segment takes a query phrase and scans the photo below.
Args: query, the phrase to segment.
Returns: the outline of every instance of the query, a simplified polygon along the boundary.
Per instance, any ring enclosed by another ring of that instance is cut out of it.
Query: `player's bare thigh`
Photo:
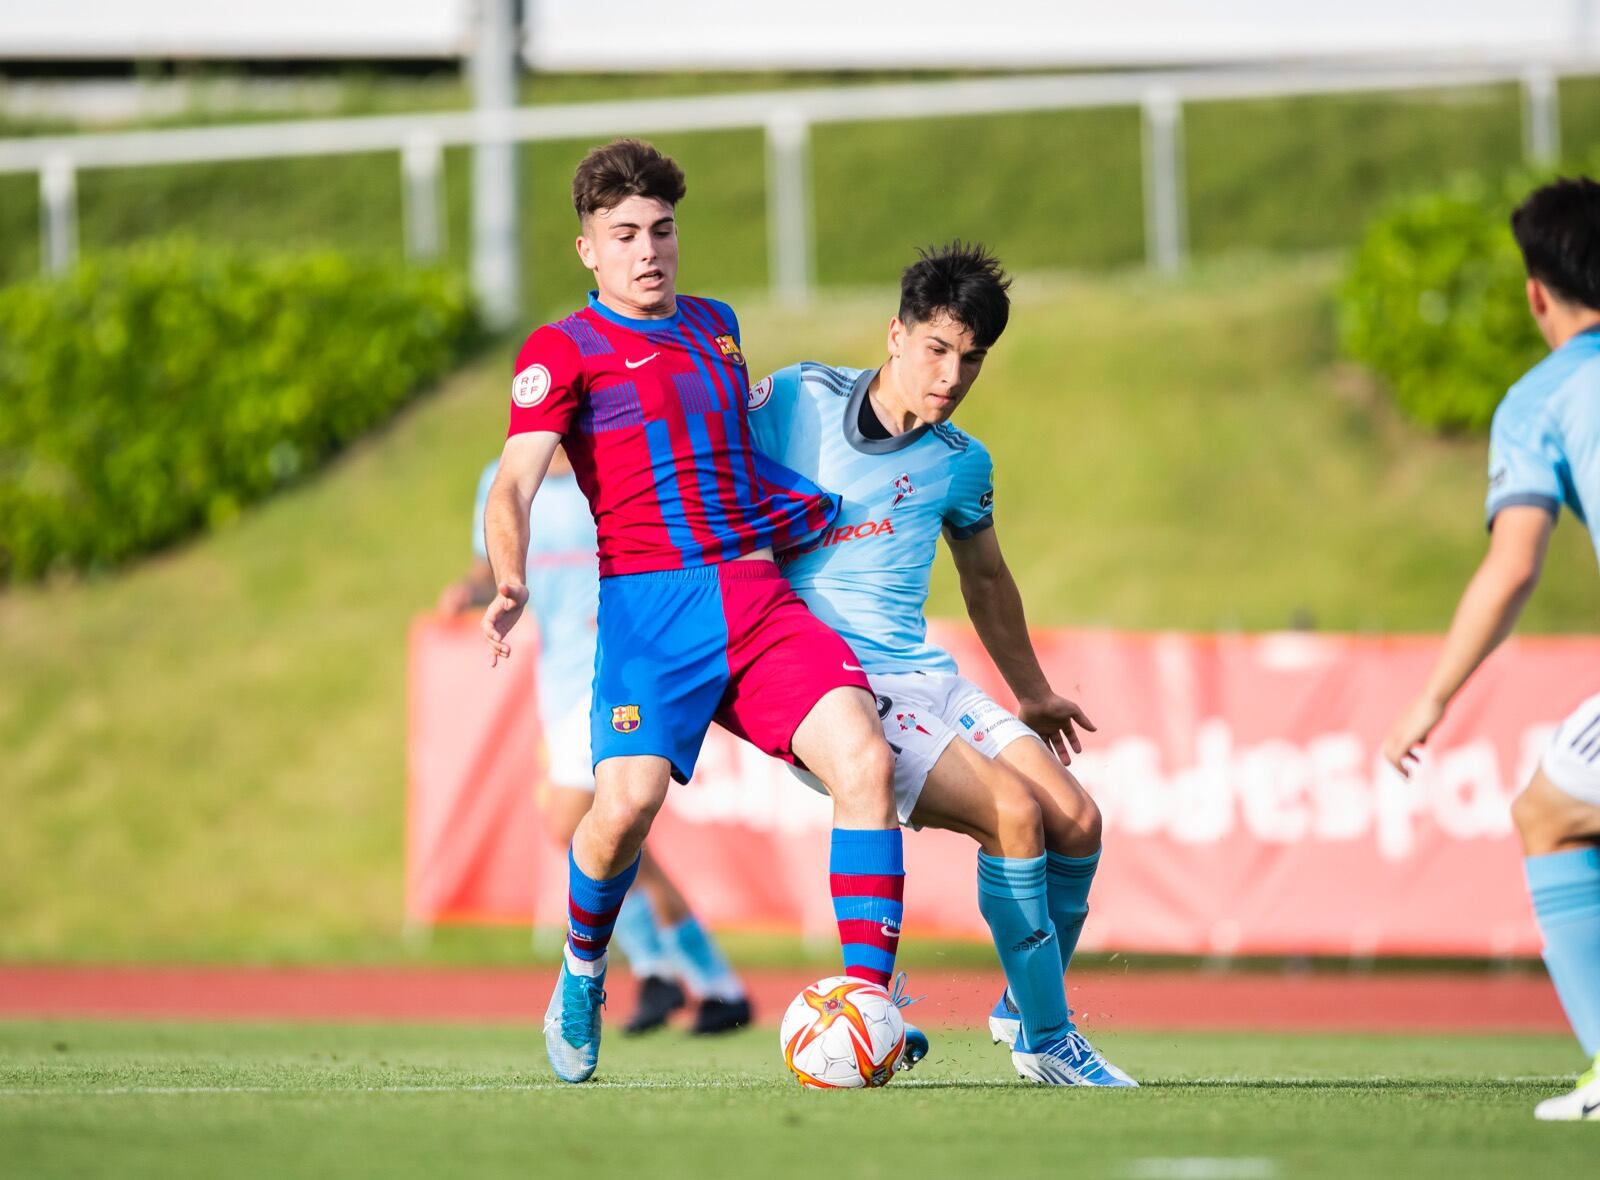
[[[893,755],[884,738],[872,694],[856,687],[835,687],[824,694],[808,712],[789,741],[792,752],[826,787],[833,801],[835,827],[881,829],[898,826],[892,786]]]
[[[1039,738],[1021,737],[1005,746],[996,759],[1013,770],[1030,785],[1041,814],[1046,848],[1051,852],[1076,857],[1092,855],[1101,845],[1101,814],[1097,805],[1084,787],[1071,772]]]
[[[1536,771],[1525,789],[1512,803],[1512,814],[1527,855],[1539,855],[1587,847],[1600,841],[1600,806],[1569,794],[1552,782],[1542,768]]]
[[[950,741],[926,778],[910,818],[913,825],[955,831],[972,837],[987,855],[1026,859],[1043,855],[1045,847],[1040,808],[1031,785],[1012,767],[984,756],[962,740]]]

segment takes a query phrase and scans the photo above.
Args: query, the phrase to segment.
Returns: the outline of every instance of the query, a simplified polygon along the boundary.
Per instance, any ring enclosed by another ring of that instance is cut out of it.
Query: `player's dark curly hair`
[[[919,249],[919,261],[907,267],[902,273],[899,318],[907,327],[947,315],[972,332],[976,346],[987,349],[1001,336],[1008,322],[1010,277],[1005,274],[998,259],[983,245],[955,240],[941,247]]]
[[[1511,215],[1511,229],[1521,250],[1529,276],[1541,281],[1563,300],[1600,311],[1600,183],[1586,177],[1558,179],[1533,191]]]
[[[684,173],[676,163],[649,143],[637,139],[625,138],[591,150],[579,164],[572,182],[573,205],[581,222],[596,212],[611,209],[633,195],[661,199],[674,207],[684,197],[686,190]]]

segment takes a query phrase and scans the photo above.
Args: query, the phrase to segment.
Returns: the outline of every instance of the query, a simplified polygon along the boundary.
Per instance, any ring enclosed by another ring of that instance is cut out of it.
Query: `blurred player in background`
[[[538,801],[549,836],[563,850],[569,848],[575,827],[593,803],[595,787],[591,760],[588,716],[595,659],[598,580],[595,525],[563,450],[553,455],[530,530],[525,582],[541,639],[536,684],[548,773]],[[638,1006],[624,1030],[639,1034],[659,1027],[686,1002],[684,987],[699,1001],[692,1030],[706,1035],[747,1025],[752,1014],[743,984],[659,863],[645,850],[641,855],[637,881],[618,915],[613,935],[641,983]],[[488,463],[480,477],[473,518],[474,563],[467,576],[442,592],[439,609],[451,615],[470,606],[485,607],[496,595],[484,540],[481,518],[499,463]]]
[[[1589,179],[1564,179],[1534,191],[1514,213],[1511,225],[1527,268],[1526,294],[1530,310],[1552,352],[1511,388],[1493,416],[1486,515],[1490,532],[1488,553],[1460,599],[1443,648],[1424,692],[1391,729],[1384,743],[1384,756],[1403,774],[1410,774],[1428,737],[1468,678],[1510,632],[1540,577],[1548,542],[1563,502],[1587,528],[1600,556],[1600,185]],[[1553,734],[1534,775],[1511,809],[1524,846],[1528,884],[1545,943],[1544,960],[1584,1052],[1595,1060],[1573,1092],[1538,1104],[1535,1117],[1547,1120],[1600,1119],[1600,694],[1585,699]],[[1600,689],[1600,668],[1591,684],[1572,688]]]
[[[812,610],[847,639],[870,675],[885,738],[896,751],[895,795],[901,822],[962,832],[978,841],[978,905],[990,928],[1009,985],[990,1017],[991,1032],[1010,1046],[1020,1075],[1052,1085],[1132,1086],[1136,1083],[1100,1055],[1071,1022],[1063,979],[1080,934],[1100,853],[1100,811],[1064,764],[1080,746],[1074,727],[1094,728],[1077,704],[1054,693],[1033,651],[1019,591],[1003,557],[994,525],[992,463],[984,444],[949,423],[1009,320],[1008,280],[987,250],[957,243],[929,252],[904,272],[899,310],[889,325],[886,362],[867,370],[804,362],[767,377],[751,391],[750,419],[758,448],[842,497],[841,515],[817,543],[784,556],[783,570]],[[970,620],[1020,704],[1015,716],[960,674],[952,657],[928,642],[923,612],[941,531],[954,558]]]
[[[904,870],[891,782],[894,760],[879,727],[867,679],[848,645],[809,612],[777,569],[773,553],[816,538],[837,513],[837,500],[752,449],[746,417],[748,381],[734,312],[719,301],[676,294],[678,243],[675,208],[686,192],[682,170],[647,143],[623,139],[586,155],[572,181],[579,257],[598,282],[586,308],[531,334],[516,359],[508,435],[484,515],[487,549],[498,587],[481,625],[496,660],[512,653],[506,638],[529,598],[524,579],[530,508],[558,443],[564,447],[596,521],[600,568],[597,659],[590,727],[596,782],[594,805],[577,825],[569,857],[569,933],[564,962],[545,1020],[547,1052],[558,1077],[585,1082],[598,1065],[607,945],[650,826],[673,780],[688,782],[712,719],[775,757],[808,765],[828,787],[834,804],[829,873],[846,974],[885,985],[891,981],[902,919]],[[903,1064],[926,1052],[926,1039],[909,1033]]]

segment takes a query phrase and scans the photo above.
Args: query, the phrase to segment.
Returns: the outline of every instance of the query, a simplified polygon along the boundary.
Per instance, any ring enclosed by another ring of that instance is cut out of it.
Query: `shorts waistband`
[[[602,578],[601,582],[687,582],[691,583],[766,580],[779,579],[783,576],[776,562],[769,560],[733,560],[679,569],[608,575]]]

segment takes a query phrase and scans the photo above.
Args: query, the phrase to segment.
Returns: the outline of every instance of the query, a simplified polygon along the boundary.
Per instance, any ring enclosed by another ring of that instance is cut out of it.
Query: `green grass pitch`
[[[575,1088],[552,1080],[537,1028],[19,1022],[0,1025],[0,1173],[16,1177],[472,1176],[477,1177],[867,1177],[1327,1177],[1524,1177],[1592,1174],[1600,1126],[1536,1124],[1529,1113],[1537,1099],[1567,1087],[1578,1053],[1566,1037],[1108,1033],[1097,1038],[1109,1055],[1147,1082],[1139,1091],[1043,1090],[1016,1081],[1005,1053],[974,1034],[935,1033],[934,1057],[881,1092],[803,1093],[784,1074],[770,1027],[708,1042],[667,1031],[641,1041],[609,1038],[597,1082]]]

